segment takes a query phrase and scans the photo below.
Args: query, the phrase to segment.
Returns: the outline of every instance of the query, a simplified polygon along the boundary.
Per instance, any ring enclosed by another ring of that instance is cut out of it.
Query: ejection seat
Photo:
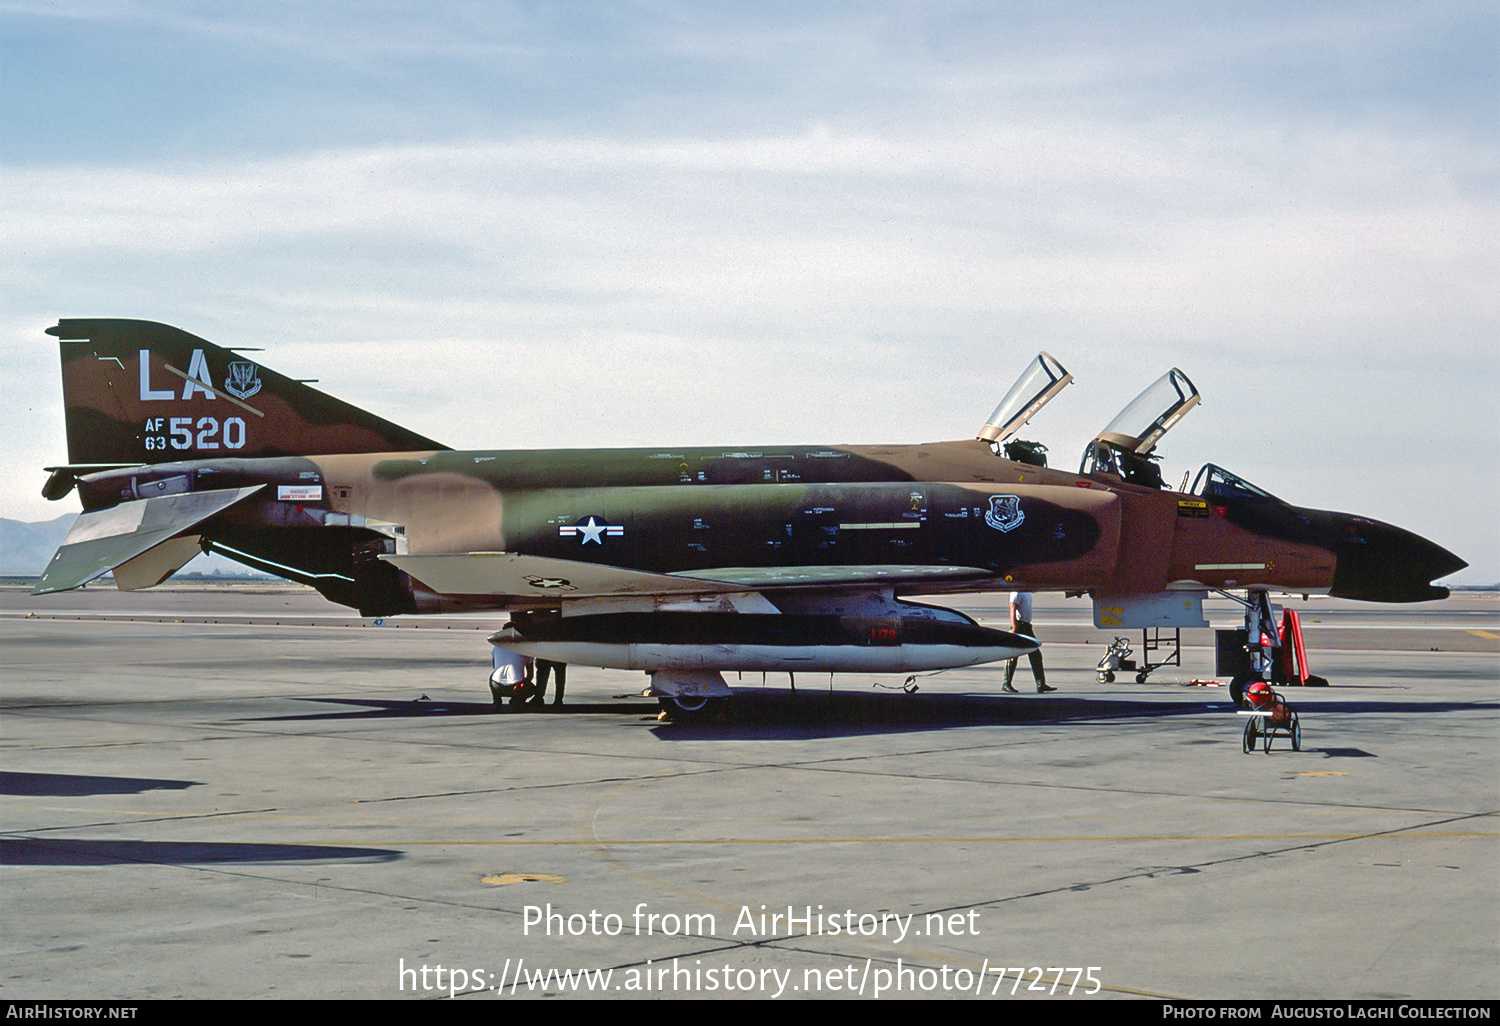
[[[979,431],[977,437],[988,442],[993,453],[1016,462],[1046,468],[1046,447],[1040,443],[1011,438],[1024,424],[1074,379],[1054,357],[1043,350],[1026,368]]]
[[[1157,489],[1165,488],[1159,465],[1159,456],[1151,452],[1165,433],[1201,399],[1198,390],[1180,369],[1173,368],[1141,393],[1118,414],[1086,447],[1080,465],[1079,475],[1099,477]]]

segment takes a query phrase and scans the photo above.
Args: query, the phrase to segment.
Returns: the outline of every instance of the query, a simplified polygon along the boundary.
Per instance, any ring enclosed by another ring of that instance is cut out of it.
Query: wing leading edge
[[[664,574],[578,561],[503,552],[473,552],[457,554],[411,555],[388,554],[380,556],[439,594],[462,596],[551,597],[567,600],[606,597],[645,597],[715,594],[795,588],[861,588],[988,579],[990,572],[970,567],[908,565],[757,567],[731,567]]]

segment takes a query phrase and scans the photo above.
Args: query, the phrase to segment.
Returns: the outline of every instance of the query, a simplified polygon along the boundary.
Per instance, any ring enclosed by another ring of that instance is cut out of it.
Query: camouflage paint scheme
[[[43,494],[61,498],[76,482],[86,513],[39,583],[38,592],[64,590],[113,568],[123,588],[160,583],[201,547],[304,583],[366,615],[484,609],[552,614],[582,600],[615,599],[612,609],[650,610],[692,594],[723,605],[733,593],[771,600],[757,610],[813,608],[862,596],[1015,589],[1090,592],[1097,598],[1219,588],[1324,593],[1377,601],[1414,601],[1447,595],[1429,582],[1466,564],[1412,533],[1353,515],[1297,508],[1252,488],[1230,487],[1212,476],[1198,495],[1129,483],[1111,473],[1072,474],[1000,458],[980,439],[912,445],[592,450],[454,451],[178,329],[139,320],[64,320],[48,331],[60,338],[70,464],[53,470]]]

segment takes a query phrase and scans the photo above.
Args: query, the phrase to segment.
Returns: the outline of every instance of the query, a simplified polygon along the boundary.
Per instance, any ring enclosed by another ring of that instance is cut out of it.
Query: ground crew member
[[[1031,622],[1032,612],[1032,594],[1028,592],[1013,592],[1010,596],[1010,632],[1036,638],[1036,634]],[[1038,694],[1057,690],[1046,684],[1042,656],[1039,648],[1028,655]],[[1012,683],[1018,660],[1014,658],[1007,661],[1003,691],[1017,693]]]
[[[492,671],[489,680],[495,710],[499,711],[504,708],[504,699],[509,697],[513,708],[519,708],[519,704],[529,696],[532,682],[532,659],[492,645]]]
[[[550,676],[555,670],[556,686],[553,707],[558,708],[562,706],[566,677],[566,664],[543,659],[536,659],[536,694],[532,700],[536,704],[541,706],[544,702]]]

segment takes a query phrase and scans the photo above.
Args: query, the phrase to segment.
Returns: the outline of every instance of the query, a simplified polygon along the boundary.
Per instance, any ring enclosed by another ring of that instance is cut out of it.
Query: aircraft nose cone
[[[1432,581],[1465,568],[1469,564],[1444,548],[1416,534],[1390,525],[1346,516],[1340,520],[1341,535],[1335,545],[1336,563],[1330,595],[1368,601],[1405,602],[1433,600],[1447,597],[1449,589],[1432,585]]]

